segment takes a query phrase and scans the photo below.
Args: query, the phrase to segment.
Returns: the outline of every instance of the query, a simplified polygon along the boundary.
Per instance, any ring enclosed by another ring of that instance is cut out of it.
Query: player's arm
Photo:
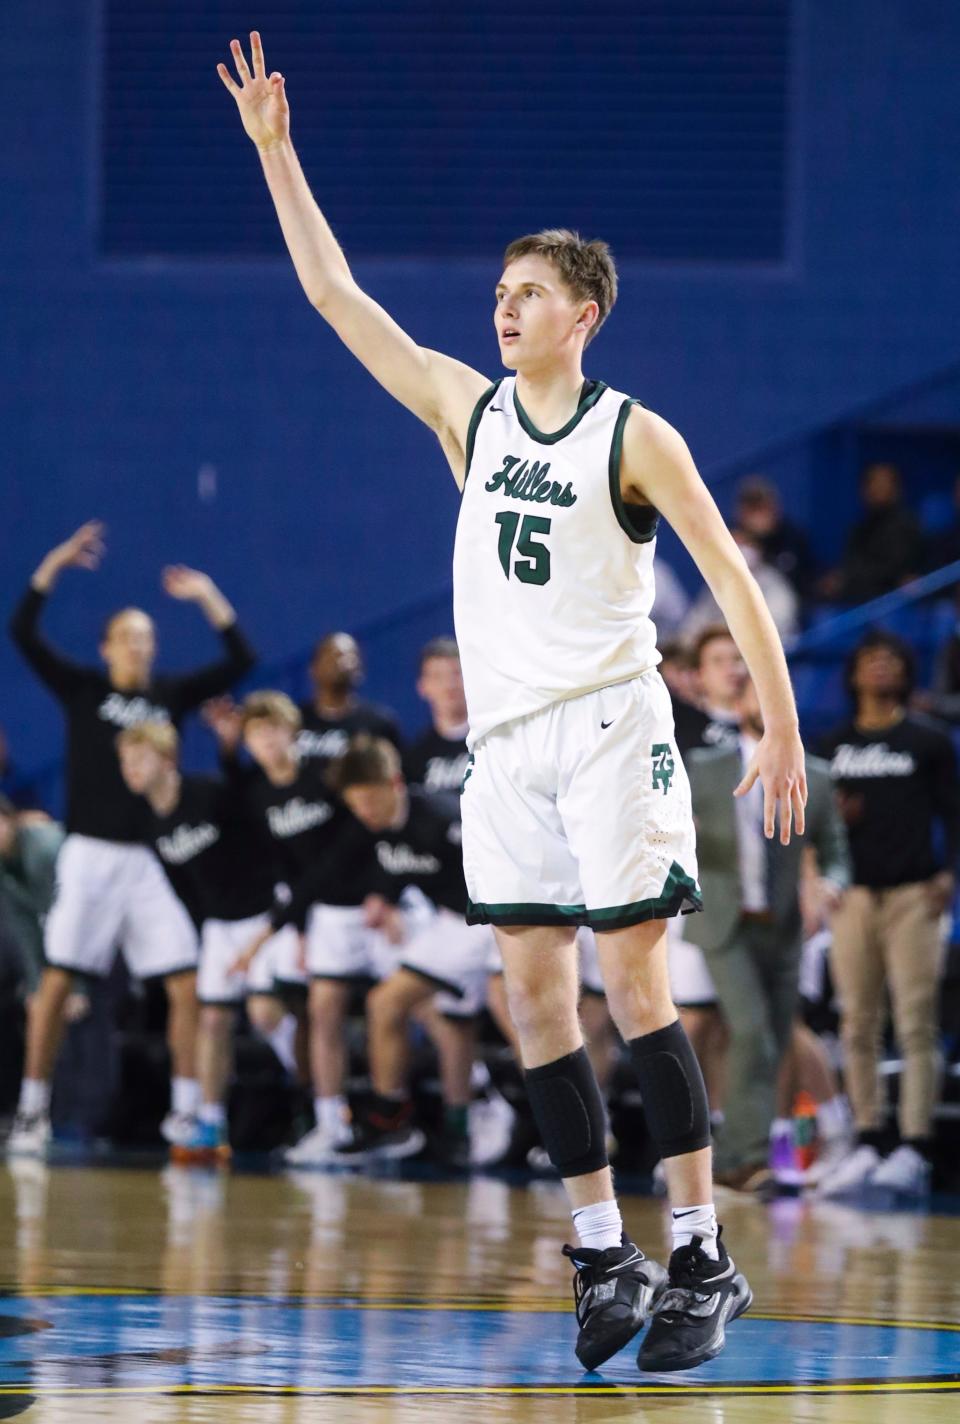
[[[774,835],[778,802],[781,842],[789,842],[792,817],[798,834],[803,834],[807,790],[803,747],[799,735],[797,711],[781,641],[759,588],[706,487],[680,434],[659,416],[640,407],[632,407],[626,424],[621,467],[621,489],[626,502],[649,502],[669,521],[693,558],[720,607],[756,685],[766,730],[753,762],[737,791],[743,795],[760,775],[764,790],[766,836]]]
[[[103,523],[90,520],[64,542],[50,550],[35,570],[27,590],[14,612],[9,626],[13,640],[40,678],[57,697],[66,698],[88,677],[88,670],[54,648],[42,635],[39,627],[41,614],[47,600],[63,572],[70,568],[97,569],[105,551]]]
[[[256,654],[238,625],[236,612],[227,598],[207,574],[180,565],[166,567],[163,571],[162,582],[165,592],[176,600],[194,603],[202,612],[213,629],[218,632],[224,644],[225,656],[216,662],[172,679],[169,684],[176,689],[177,711],[187,711],[216,696],[248,673],[256,665]]]
[[[290,255],[307,298],[350,350],[384,388],[438,434],[457,477],[459,470],[450,450],[450,436],[463,451],[470,414],[490,382],[465,364],[418,345],[355,281],[342,250],[310,190],[290,138],[290,114],[283,75],[275,72],[267,76],[260,37],[255,30],[251,35],[252,73],[237,39],[230,44],[239,84],[222,63],[218,65],[218,74],[236,102],[246,132],[256,146]]]

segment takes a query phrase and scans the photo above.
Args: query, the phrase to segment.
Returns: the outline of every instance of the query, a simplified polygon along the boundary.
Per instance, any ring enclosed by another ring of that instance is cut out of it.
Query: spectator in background
[[[820,1185],[824,1195],[840,1195],[868,1184],[917,1196],[930,1186],[929,1148],[939,1077],[938,996],[943,947],[940,921],[953,900],[960,847],[960,782],[953,743],[944,728],[907,712],[914,674],[913,651],[891,634],[875,630],[855,648],[847,664],[847,684],[854,708],[854,718],[834,731],[823,743],[849,834],[853,864],[853,885],[834,919],[830,967],[840,1003],[846,1084],[859,1135],[858,1148]],[[885,1115],[878,1078],[879,1045],[886,1020],[886,992],[890,999],[895,1035],[903,1062],[899,1102],[900,1145],[885,1161],[880,1157]],[[943,832],[944,855],[937,853],[937,831]]]
[[[403,758],[405,778],[410,784],[420,789],[452,818],[460,820],[459,797],[468,762],[467,738],[468,726],[466,704],[458,646],[452,637],[440,637],[429,642],[421,653],[417,692],[430,708],[431,726],[407,748]]]
[[[751,475],[739,483],[736,494],[734,525],[752,538],[760,549],[764,562],[778,571],[802,598],[809,592],[814,580],[815,568],[806,533],[784,516],[779,492],[771,482],[759,475]]]
[[[865,469],[861,482],[861,496],[865,514],[850,532],[841,566],[821,580],[819,588],[823,596],[851,603],[861,603],[893,590],[917,575],[924,565],[923,539],[919,519],[903,502],[901,476],[897,467],[888,463],[873,463]]]
[[[63,828],[51,821],[22,823],[13,802],[0,793],[0,903],[8,936],[19,954],[18,978],[26,995],[32,995],[38,984],[43,964],[43,925],[54,896],[56,859],[64,837]]]
[[[325,764],[345,753],[351,737],[362,732],[387,739],[400,749],[403,741],[393,711],[359,699],[357,689],[364,681],[365,671],[359,645],[349,633],[332,631],[317,643],[309,668],[313,689],[312,697],[300,706],[302,726],[297,745],[300,760],[315,759]]]
[[[805,837],[793,837],[788,845],[765,837],[763,790],[756,785],[738,800],[734,794],[764,732],[759,703],[752,680],[743,681],[736,704],[738,740],[715,749],[693,751],[687,761],[697,828],[698,860],[705,912],[689,918],[684,934],[702,948],[730,1031],[729,1081],[724,1124],[716,1149],[716,1181],[737,1189],[753,1190],[769,1183],[768,1156],[770,1130],[776,1114],[780,1063],[790,1042],[799,995],[802,924],[799,892],[805,845],[815,847],[820,875],[838,897],[850,879],[844,828],[836,809],[827,766],[812,757],[807,763],[808,793]]]
[[[703,629],[694,644],[691,656],[696,679],[697,695],[696,705],[673,696],[673,706],[677,746],[683,756],[693,747],[719,745],[737,741],[739,735],[736,709],[740,692],[747,675],[745,663],[726,625],[719,622]]]
[[[679,638],[663,640],[659,645],[661,660],[658,669],[666,684],[675,707],[678,702],[696,706],[699,696],[699,687],[696,668],[692,650],[686,642]]]
[[[736,527],[731,531],[760,589],[781,639],[788,640],[798,632],[799,614],[799,601],[797,593],[787,578],[772,564],[766,562],[761,543],[745,529]],[[687,636],[696,636],[702,629],[719,621],[723,616],[720,606],[711,590],[705,587],[695,602],[684,623],[684,631]]]

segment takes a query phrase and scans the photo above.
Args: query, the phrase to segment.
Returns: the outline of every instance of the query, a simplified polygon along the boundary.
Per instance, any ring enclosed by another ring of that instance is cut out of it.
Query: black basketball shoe
[[[602,1250],[565,1246],[562,1252],[575,1264],[574,1293],[577,1320],[580,1327],[576,1348],[577,1358],[586,1370],[595,1370],[631,1341],[643,1326],[668,1282],[667,1271],[659,1264],[646,1258],[636,1245],[624,1236],[621,1246]]]
[[[753,1295],[745,1276],[737,1270],[718,1235],[719,1260],[714,1261],[701,1248],[703,1239],[694,1235],[691,1244],[675,1249],[669,1261],[669,1285],[658,1301],[650,1327],[639,1349],[638,1367],[645,1372],[669,1372],[692,1368],[718,1355],[724,1347],[726,1325],[746,1311],[752,1303]]]

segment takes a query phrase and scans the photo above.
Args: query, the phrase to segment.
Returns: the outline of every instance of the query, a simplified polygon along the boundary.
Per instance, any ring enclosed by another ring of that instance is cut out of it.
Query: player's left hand
[[[231,976],[248,974],[254,959],[268,939],[272,937],[274,932],[272,928],[258,934],[248,946],[236,959],[230,966],[227,972]]]
[[[738,797],[745,795],[760,778],[764,794],[764,835],[771,840],[775,833],[779,807],[780,841],[784,846],[790,842],[792,825],[798,835],[804,834],[807,791],[804,748],[797,731],[775,734],[767,730],[762,738],[742,780],[733,794]]]
[[[209,575],[182,565],[173,565],[164,568],[162,575],[163,588],[169,596],[182,601],[200,602],[210,597],[215,587]]]

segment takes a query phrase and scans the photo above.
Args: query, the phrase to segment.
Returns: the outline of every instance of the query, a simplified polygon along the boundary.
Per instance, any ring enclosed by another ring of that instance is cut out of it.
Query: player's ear
[[[595,326],[599,317],[599,307],[597,301],[591,300],[585,304],[581,310],[580,316],[576,324],[576,329],[581,330],[588,331]]]

